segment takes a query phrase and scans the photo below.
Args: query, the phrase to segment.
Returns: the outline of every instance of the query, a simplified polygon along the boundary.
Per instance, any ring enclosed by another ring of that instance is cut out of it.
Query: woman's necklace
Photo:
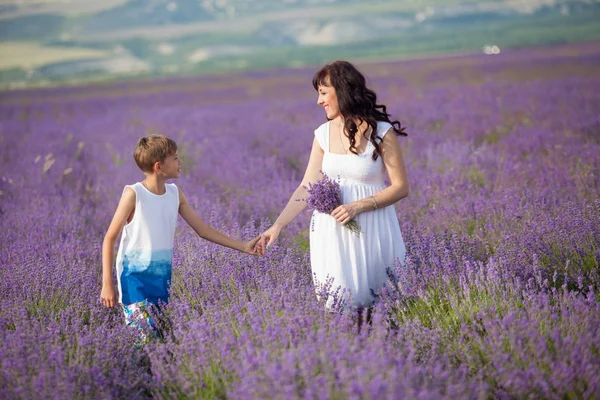
[[[345,146],[342,139],[342,133],[344,129],[343,130],[341,119],[340,122],[338,125],[338,135],[342,148],[343,149],[345,154],[348,154],[348,150],[346,150]]]

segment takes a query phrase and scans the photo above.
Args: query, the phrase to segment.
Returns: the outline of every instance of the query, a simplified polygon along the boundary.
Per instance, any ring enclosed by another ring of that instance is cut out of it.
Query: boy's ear
[[[161,169],[161,167],[160,162],[156,162],[153,166],[153,169],[154,173],[159,173]]]

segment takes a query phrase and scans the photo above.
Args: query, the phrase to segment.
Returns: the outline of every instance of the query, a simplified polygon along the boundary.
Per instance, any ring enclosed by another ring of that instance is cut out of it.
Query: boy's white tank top
[[[128,186],[136,192],[135,212],[132,220],[124,226],[117,255],[116,265],[119,295],[119,300],[123,305],[128,305],[146,300],[151,303],[168,302],[171,278],[173,245],[179,206],[179,192],[176,184],[166,184],[166,193],[158,196],[147,189],[139,182]]]

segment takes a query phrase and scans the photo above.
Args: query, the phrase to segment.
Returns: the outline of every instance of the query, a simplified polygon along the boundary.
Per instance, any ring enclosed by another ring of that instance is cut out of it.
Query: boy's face
[[[161,172],[166,179],[173,178],[179,178],[180,174],[183,163],[179,158],[177,151],[175,154],[169,155],[165,158],[164,162],[161,163]]]

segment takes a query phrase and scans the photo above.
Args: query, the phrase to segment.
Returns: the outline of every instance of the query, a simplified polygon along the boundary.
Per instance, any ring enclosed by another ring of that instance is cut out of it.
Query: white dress
[[[404,263],[406,251],[394,206],[389,206],[359,214],[356,218],[361,230],[360,234],[354,233],[339,223],[330,215],[314,211],[311,219],[310,240],[310,252],[311,266],[317,289],[332,278],[333,282],[330,293],[339,288],[344,289],[347,306],[364,307],[371,305],[375,299],[374,295],[388,280],[387,268],[392,269],[396,263]],[[372,161],[373,145],[369,142],[364,152],[360,154],[338,154],[329,152],[330,122],[326,122],[315,131],[315,135],[324,152],[322,167],[323,173],[339,182],[341,188],[342,202],[345,204],[371,196],[386,188],[385,181],[387,174],[381,158]],[[388,122],[378,122],[377,133],[382,138],[392,127]],[[328,308],[334,302],[331,295],[327,301]]]

